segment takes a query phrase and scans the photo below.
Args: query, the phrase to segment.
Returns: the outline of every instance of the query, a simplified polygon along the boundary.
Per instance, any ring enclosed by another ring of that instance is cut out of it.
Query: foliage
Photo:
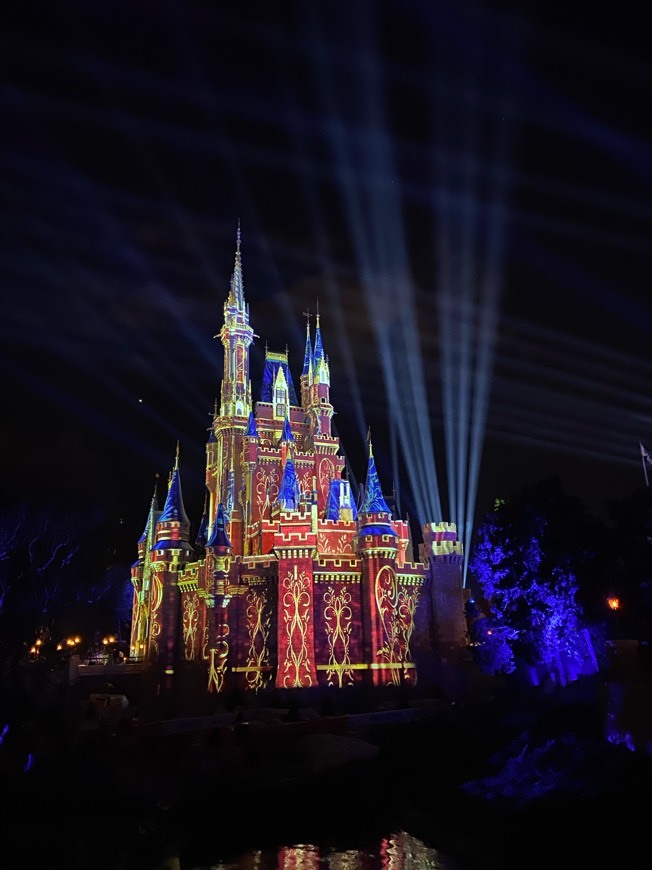
[[[477,542],[470,561],[470,571],[488,605],[488,615],[476,619],[477,657],[483,669],[490,673],[509,673],[518,662],[544,668],[549,672],[560,672],[560,657],[578,662],[586,650],[583,611],[579,601],[580,576],[593,555],[588,548],[590,521],[582,505],[565,494],[557,480],[551,479],[525,490],[509,500],[497,502],[478,529]]]
[[[0,511],[0,618],[3,638],[21,642],[31,639],[37,626],[59,624],[60,633],[88,631],[94,626],[88,624],[91,618],[99,613],[115,623],[116,569],[120,575],[118,596],[125,576],[130,576],[128,567],[107,570],[103,518],[98,511],[68,509],[55,512],[25,501]]]

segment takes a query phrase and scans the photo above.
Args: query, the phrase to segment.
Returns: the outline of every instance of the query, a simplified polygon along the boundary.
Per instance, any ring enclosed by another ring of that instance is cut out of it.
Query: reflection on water
[[[400,831],[382,839],[375,848],[339,851],[309,844],[297,844],[290,846],[282,846],[274,850],[261,851],[255,850],[242,854],[237,861],[192,868],[192,870],[256,870],[331,870],[425,870],[464,870],[461,866],[406,832]]]

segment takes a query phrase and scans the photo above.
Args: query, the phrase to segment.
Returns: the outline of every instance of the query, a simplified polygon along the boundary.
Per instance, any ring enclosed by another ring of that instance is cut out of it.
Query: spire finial
[[[319,302],[317,297],[316,304],[316,327],[319,328],[320,321],[319,306]]]
[[[175,463],[175,467],[174,465],[175,470],[178,470],[179,466],[179,465],[180,443],[178,438],[177,441],[176,448]]]
[[[371,428],[369,425],[366,439],[367,441],[368,447],[369,457],[372,457],[373,455],[372,443],[371,438]]]
[[[234,269],[231,277],[229,298],[230,303],[242,308],[244,304],[243,278],[242,273],[241,248],[241,239],[240,220],[238,220],[236,236],[236,247]]]
[[[303,312],[303,316],[306,317],[307,325],[307,333],[309,336],[310,332],[310,322],[311,314],[308,308],[307,310]]]

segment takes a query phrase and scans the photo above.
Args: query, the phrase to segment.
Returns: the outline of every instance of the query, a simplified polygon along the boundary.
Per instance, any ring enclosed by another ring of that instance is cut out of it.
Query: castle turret
[[[177,576],[192,556],[192,548],[189,542],[190,522],[186,513],[182,493],[179,466],[179,444],[177,443],[175,463],[170,479],[165,505],[156,525],[156,540],[151,551],[152,584],[150,593],[148,655],[159,662],[167,675],[173,675],[179,654],[180,620],[179,591],[177,585]]]
[[[398,617],[399,601],[399,590],[397,574],[398,535],[392,524],[392,514],[382,493],[375,464],[371,440],[369,436],[368,465],[364,498],[357,518],[358,530],[354,539],[354,548],[362,559],[362,580],[361,587],[364,653],[366,661],[371,662],[371,681],[374,685],[399,684],[404,677],[403,664],[406,660],[407,638]]]
[[[130,644],[130,658],[141,658],[146,654],[151,578],[150,552],[155,541],[156,525],[160,513],[157,493],[158,473],[156,480],[144,531],[137,543],[138,553],[137,560],[131,565],[131,578],[134,591],[133,596]]]
[[[328,360],[323,349],[320,325],[320,316],[317,312],[316,319],[315,343],[312,364],[312,380],[310,393],[309,410],[311,418],[311,425],[314,437],[321,435],[331,436],[331,419],[333,415],[333,407],[330,403],[330,376]]]
[[[220,502],[210,537],[206,545],[207,556],[214,566],[212,571],[213,585],[207,600],[208,614],[208,643],[207,647],[209,663],[208,676],[208,691],[220,693],[223,689],[226,665],[229,651],[229,620],[228,607],[230,599],[228,588],[228,578],[232,553],[231,541],[226,530],[226,519],[223,505]]]
[[[457,654],[465,650],[467,645],[464,592],[462,575],[463,557],[463,544],[458,540],[456,524],[443,522],[424,525],[422,529],[423,541],[421,548],[421,557],[428,566],[427,576],[429,591],[430,620],[433,650],[440,657],[449,660]]]
[[[295,511],[299,509],[300,499],[300,489],[293,460],[289,456],[285,463],[278,493],[277,502],[284,510]]]
[[[205,549],[208,536],[209,525],[208,502],[208,491],[205,495],[202,517],[195,541],[195,547],[200,551]]]
[[[300,380],[301,388],[301,403],[303,410],[307,413],[310,407],[311,387],[313,379],[313,352],[310,334],[310,314],[306,312],[306,339],[303,368]]]
[[[219,502],[223,504],[229,529],[235,550],[238,554],[242,553],[244,533],[244,519],[241,501],[235,499],[235,493],[240,492],[242,485],[241,452],[243,437],[249,423],[252,411],[251,385],[249,371],[249,350],[255,335],[249,323],[249,308],[245,301],[242,268],[240,226],[238,222],[235,261],[228,296],[224,305],[224,322],[219,334],[224,348],[224,362],[219,413],[214,417],[212,431],[214,442],[210,437],[207,447],[206,483],[210,493],[209,515],[215,518]]]
[[[242,270],[240,225],[238,222],[235,263],[230,285],[230,291],[224,306],[224,323],[219,335],[224,347],[224,372],[221,391],[220,417],[243,417],[247,419],[252,406],[249,370],[249,349],[254,337],[254,332],[249,323],[249,311],[244,299],[244,291]]]
[[[291,428],[289,418],[286,416],[279,442],[281,449],[281,463],[284,466],[288,458],[293,458],[294,455],[295,441]]]

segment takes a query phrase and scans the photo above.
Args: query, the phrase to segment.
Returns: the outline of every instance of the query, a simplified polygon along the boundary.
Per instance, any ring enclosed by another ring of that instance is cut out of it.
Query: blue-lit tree
[[[557,479],[542,482],[505,501],[498,501],[479,527],[469,566],[473,578],[487,604],[487,608],[470,620],[471,635],[480,665],[488,673],[511,673],[518,664],[527,665],[533,674],[549,673],[562,682],[589,666],[587,662],[592,654],[588,632],[579,600],[580,578],[593,557],[588,544],[591,533],[591,521],[582,504],[566,495]]]

